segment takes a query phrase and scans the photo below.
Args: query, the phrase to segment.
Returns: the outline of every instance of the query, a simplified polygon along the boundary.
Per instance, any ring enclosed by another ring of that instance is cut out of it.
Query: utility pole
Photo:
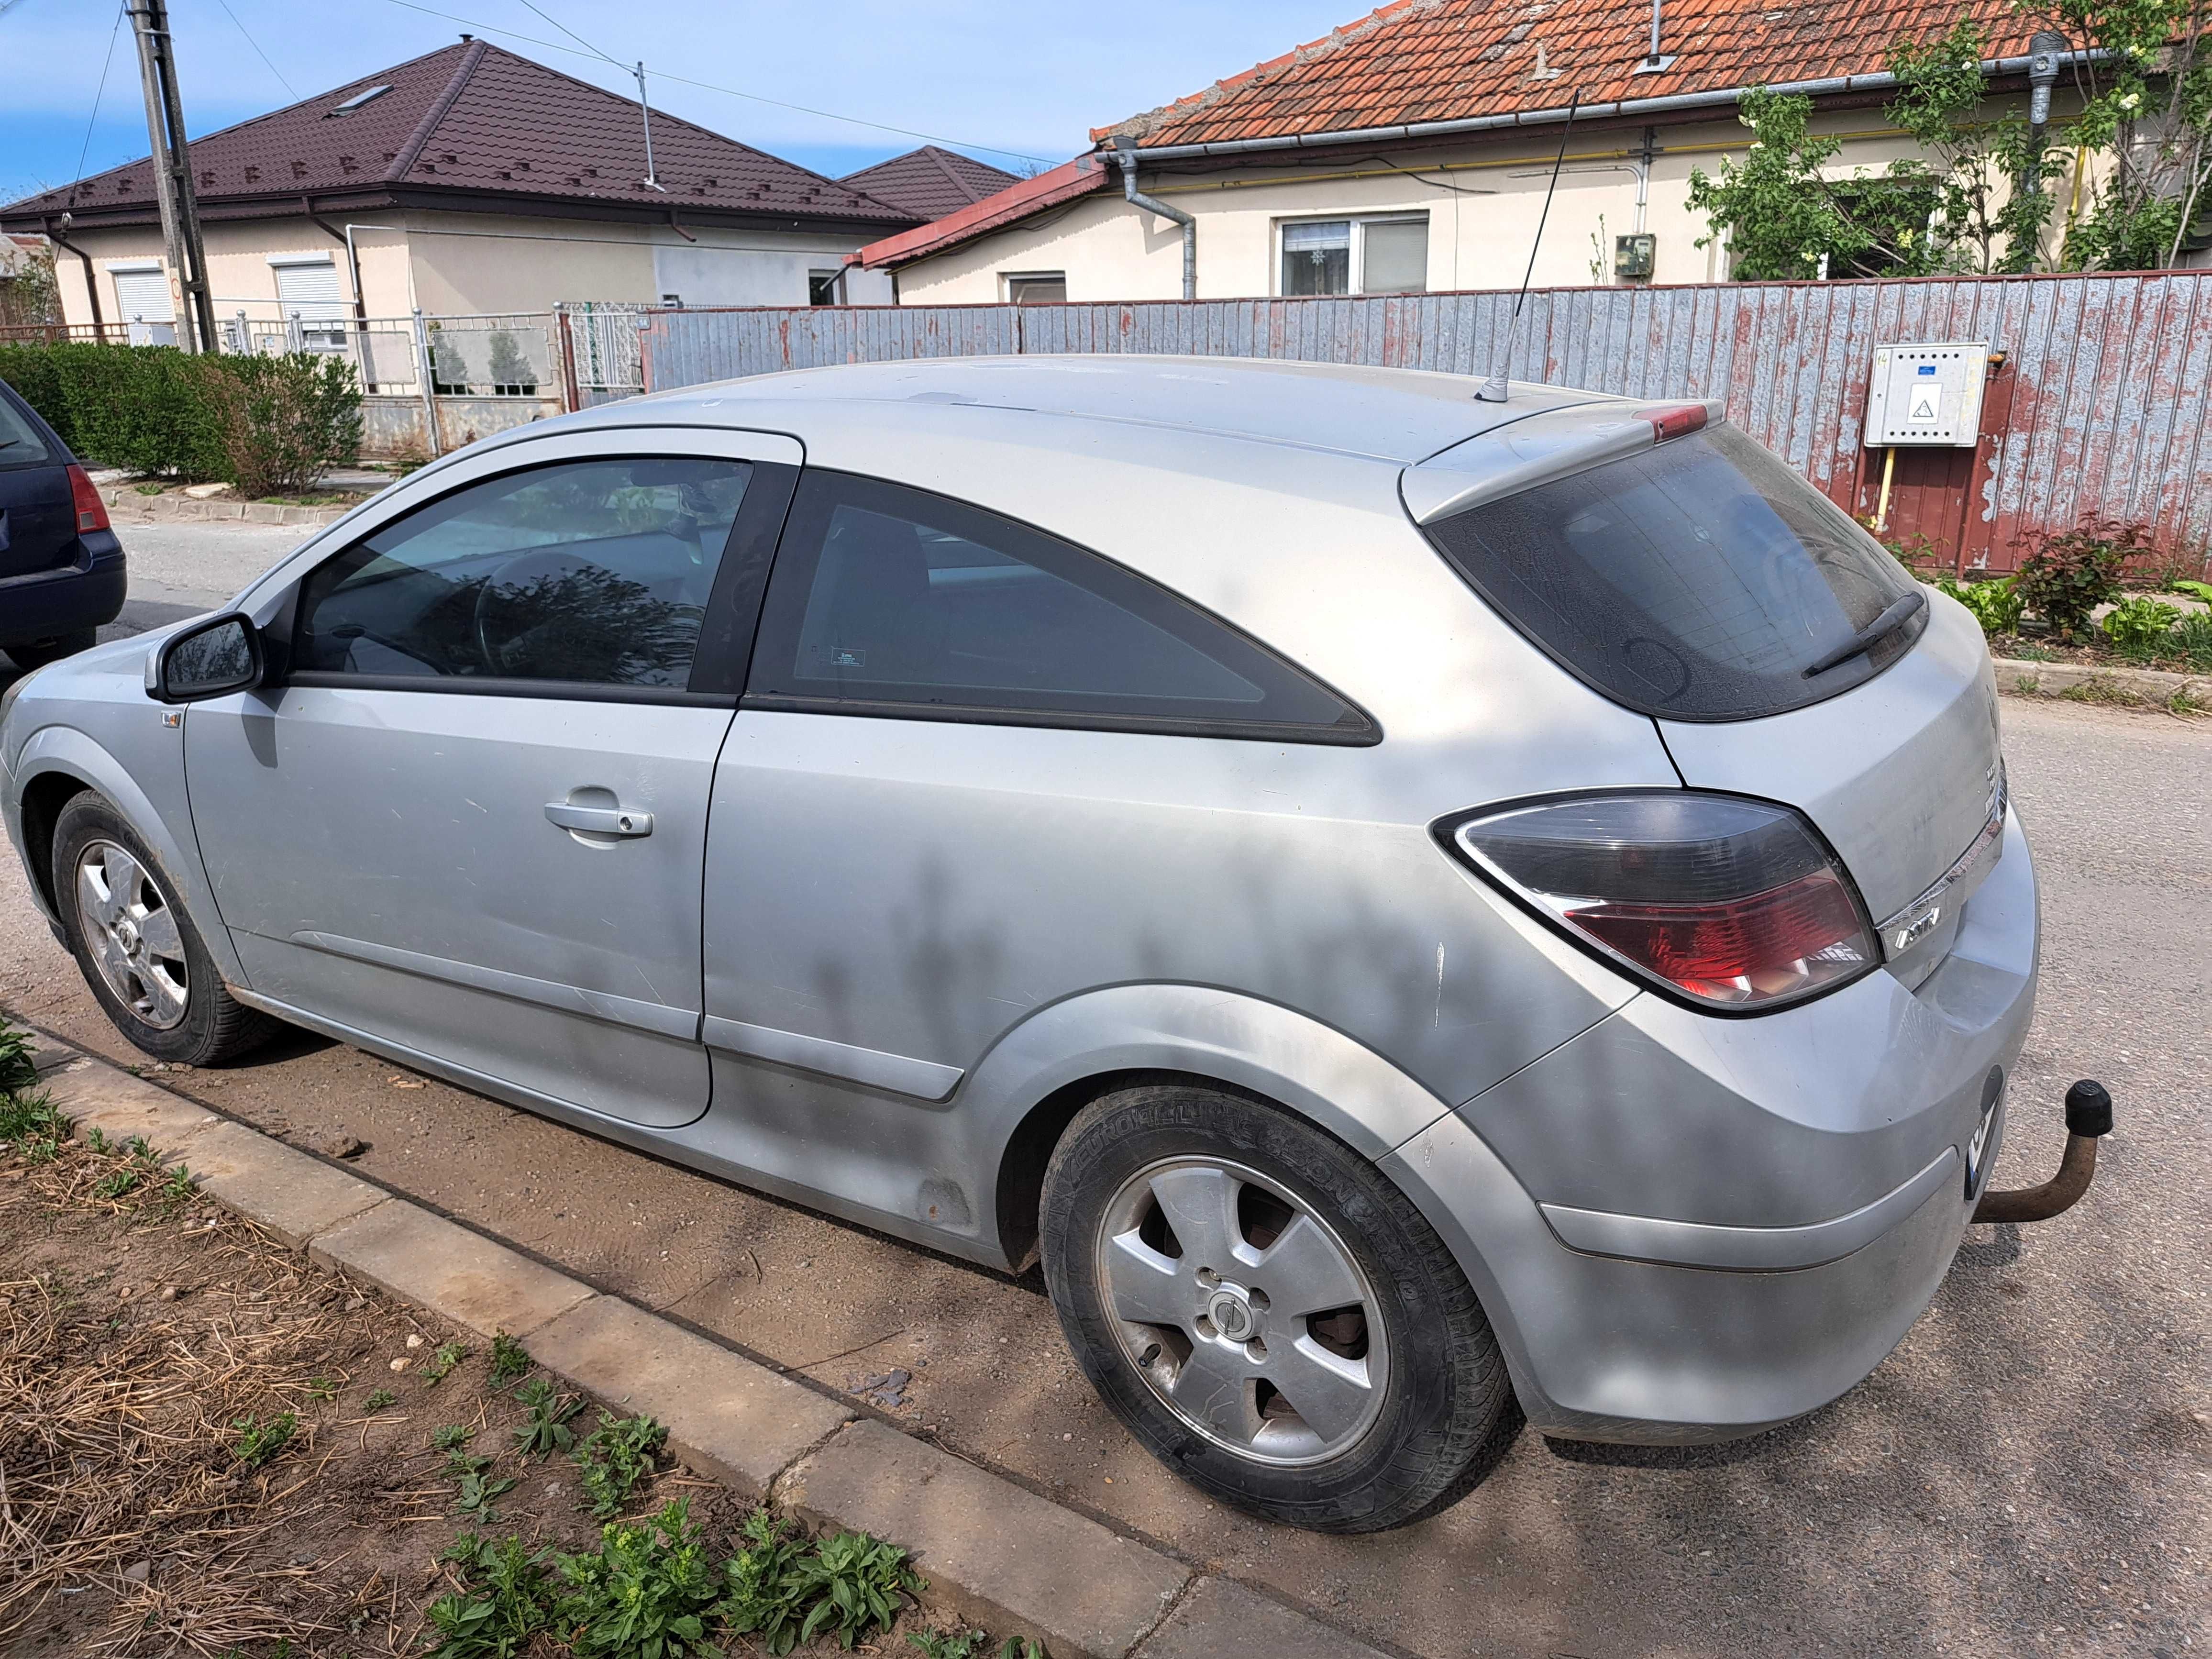
[[[188,351],[215,351],[216,337],[166,0],[131,0],[126,8],[133,23],[139,53],[157,200],[165,240],[173,312],[178,319],[179,343]]]

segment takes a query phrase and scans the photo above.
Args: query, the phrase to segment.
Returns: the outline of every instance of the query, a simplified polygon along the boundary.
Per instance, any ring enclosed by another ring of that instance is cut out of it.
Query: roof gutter
[[[1133,187],[1136,156],[1148,162],[1278,150],[1332,148],[1344,145],[1423,140],[1565,122],[1571,113],[1577,121],[1727,107],[1738,104],[1748,87],[1615,101],[1445,120],[1138,149],[1126,135],[1115,138],[1115,155]],[[1765,89],[1777,94],[1816,97],[1895,89],[1899,82],[1893,73],[1879,72],[1768,84]],[[1979,67],[1985,78],[2029,72],[2040,53],[1984,60]],[[2057,65],[2066,67],[2104,62],[2111,55],[2102,48],[2060,53]]]
[[[1195,300],[1195,222],[1189,213],[1137,190],[1139,152],[1132,141],[1125,137],[1115,140],[1115,157],[1122,172],[1125,199],[1140,209],[1160,216],[1181,226],[1182,243],[1182,299]]]

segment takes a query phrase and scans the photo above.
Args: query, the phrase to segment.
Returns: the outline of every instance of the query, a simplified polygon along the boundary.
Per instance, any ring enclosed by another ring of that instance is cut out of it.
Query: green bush
[[[192,481],[217,479],[234,483],[249,495],[297,491],[334,460],[349,459],[358,447],[361,399],[351,367],[343,359],[305,353],[280,356],[192,356],[175,348],[70,343],[0,345],[0,374],[40,414],[78,456],[90,463]]]
[[[1973,615],[1986,635],[1992,636],[2016,632],[2026,605],[2013,577],[1975,582],[1963,582],[1947,578],[1939,578],[1934,585],[1962,605]]]
[[[2137,597],[2121,603],[2100,620],[2100,628],[2116,650],[2124,656],[2143,659],[2156,655],[2168,647],[2168,635],[2185,614],[2179,608],[2149,598]]]
[[[0,345],[0,378],[13,386],[82,459],[98,464],[194,479],[226,478],[229,471],[222,398],[223,360],[196,357],[171,347],[131,347],[70,343]]]
[[[2212,616],[2201,612],[2191,612],[2174,624],[2165,641],[2167,649],[2185,659],[2192,670],[2212,671]]]
[[[2119,597],[2125,567],[2150,551],[2148,532],[2142,526],[2090,526],[2055,536],[2024,557],[2014,581],[2027,608],[2045,621],[2061,639],[2074,640],[2087,627],[2093,612],[2100,606]]]
[[[241,356],[218,359],[227,374],[221,399],[229,479],[248,497],[305,492],[335,462],[352,459],[358,452],[362,425],[362,398],[352,367],[344,358],[300,351],[276,356]]]

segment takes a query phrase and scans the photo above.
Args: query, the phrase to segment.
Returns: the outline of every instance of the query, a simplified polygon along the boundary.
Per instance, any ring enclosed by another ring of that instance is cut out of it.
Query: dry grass
[[[283,1250],[240,1221],[163,1194],[150,1177],[127,1194],[112,1192],[122,1160],[70,1142],[46,1161],[0,1158],[0,1256],[14,1269],[0,1285],[0,1637],[67,1632],[72,1651],[121,1656],[188,1653],[215,1658],[285,1640],[313,1648],[362,1597],[337,1589],[337,1562],[315,1545],[358,1493],[330,1477],[327,1406],[365,1350],[404,1322],[337,1280],[295,1272]],[[236,1420],[290,1412],[299,1419],[289,1442],[258,1470],[238,1457]]]

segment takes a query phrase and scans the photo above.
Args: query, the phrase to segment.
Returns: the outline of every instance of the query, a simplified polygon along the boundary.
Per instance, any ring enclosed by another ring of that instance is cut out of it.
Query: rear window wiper
[[[1870,649],[1874,645],[1917,615],[1927,605],[1924,591],[1917,589],[1899,597],[1842,645],[1820,657],[1803,671],[1803,678],[1812,678]]]

